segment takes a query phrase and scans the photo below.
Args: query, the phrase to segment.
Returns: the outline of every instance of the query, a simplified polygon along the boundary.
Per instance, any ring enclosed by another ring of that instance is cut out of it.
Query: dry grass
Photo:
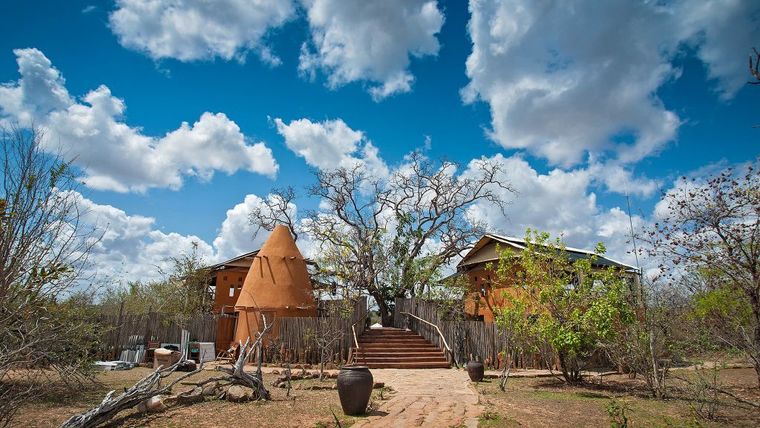
[[[481,418],[481,427],[538,426],[572,427],[579,426],[611,426],[607,408],[613,399],[627,408],[626,413],[631,427],[656,426],[760,426],[760,412],[735,406],[729,399],[722,400],[716,420],[697,419],[688,398],[689,392],[684,383],[673,380],[675,398],[664,400],[650,399],[642,381],[616,375],[605,377],[603,384],[588,384],[581,386],[569,386],[553,378],[533,378],[511,379],[506,394],[498,390],[498,381],[482,382],[476,387],[487,410]],[[299,384],[302,388],[313,385],[333,385],[335,380],[318,381],[313,379],[293,382],[291,397],[286,397],[286,390],[269,386],[277,375],[265,374],[265,381],[273,397],[272,401],[237,404],[214,400],[185,407],[177,407],[160,414],[146,415],[128,412],[119,415],[111,426],[137,427],[142,426],[175,427],[190,426],[207,427],[244,425],[306,428],[335,426],[332,411],[339,417],[342,426],[348,427],[358,419],[342,415],[337,391],[296,389]],[[106,392],[112,389],[118,390],[132,385],[151,369],[137,368],[127,371],[102,373],[98,375],[99,384],[83,388],[73,395],[51,385],[48,396],[25,406],[17,415],[14,426],[37,427],[55,427],[72,415],[87,409],[98,403]],[[760,401],[760,393],[755,384],[756,378],[752,369],[727,369],[721,371],[721,384],[747,399]],[[212,370],[197,374],[194,380],[216,375]],[[380,404],[379,389],[372,398],[376,405]],[[692,372],[682,371],[678,376],[693,376]],[[386,400],[394,391],[384,390]],[[175,392],[191,387],[179,386]]]
[[[343,415],[336,390],[321,390],[315,391],[293,389],[287,398],[285,389],[271,387],[276,375],[264,374],[264,380],[272,395],[272,401],[243,403],[238,404],[220,400],[212,400],[189,406],[172,408],[164,413],[148,415],[129,412],[117,415],[111,426],[139,427],[148,425],[159,427],[175,427],[190,426],[199,427],[238,426],[242,420],[246,426],[304,427],[325,427],[336,426],[332,412],[337,415],[343,427],[350,426],[357,419]],[[132,385],[151,370],[146,368],[137,368],[128,371],[106,372],[99,374],[97,380],[101,383],[83,389],[73,396],[52,387],[49,395],[43,399],[27,405],[19,411],[13,425],[29,427],[56,427],[72,415],[88,409],[99,403],[105,393],[113,389],[119,390]],[[194,376],[191,380],[196,381],[217,374],[212,371],[205,371]],[[294,387],[300,383],[307,385],[319,384],[316,380],[293,381]],[[192,386],[178,385],[176,393]],[[334,384],[334,379],[320,384],[326,385]]]
[[[591,426],[610,426],[611,421],[607,408],[614,401],[625,407],[629,425],[633,427],[692,426],[712,427],[729,426],[760,426],[760,412],[739,406],[729,399],[722,399],[715,420],[698,419],[693,409],[694,402],[689,401],[689,390],[683,382],[673,380],[673,398],[665,400],[650,399],[643,381],[629,379],[626,375],[607,376],[602,384],[588,384],[580,386],[569,386],[554,378],[534,378],[510,379],[506,393],[499,391],[497,380],[478,384],[477,389],[487,410],[480,418],[480,427],[541,426],[566,427]],[[760,401],[760,391],[755,386],[756,378],[753,369],[726,369],[721,372],[721,383],[744,397]]]

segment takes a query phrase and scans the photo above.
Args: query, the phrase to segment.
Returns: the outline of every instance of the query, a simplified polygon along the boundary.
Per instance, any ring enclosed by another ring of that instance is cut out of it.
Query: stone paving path
[[[392,387],[395,391],[389,400],[376,402],[377,409],[368,417],[357,422],[353,427],[390,427],[394,428],[413,427],[477,427],[477,417],[483,412],[483,406],[478,404],[478,394],[473,388],[465,371],[452,369],[372,369],[375,382],[384,382],[386,386]]]

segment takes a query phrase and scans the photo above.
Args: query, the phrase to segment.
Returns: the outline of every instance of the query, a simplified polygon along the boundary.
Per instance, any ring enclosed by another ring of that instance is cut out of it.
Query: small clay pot
[[[338,374],[337,383],[338,392],[342,408],[346,415],[360,415],[365,414],[371,394],[373,386],[373,377],[367,366],[344,366]]]
[[[477,361],[469,361],[466,367],[468,374],[472,382],[479,382],[483,380],[484,374],[484,363]]]

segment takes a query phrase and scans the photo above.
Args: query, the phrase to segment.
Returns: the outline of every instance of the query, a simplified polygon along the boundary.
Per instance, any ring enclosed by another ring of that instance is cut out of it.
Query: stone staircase
[[[443,351],[419,335],[413,332],[395,328],[367,329],[358,339],[359,349],[353,348],[354,363],[372,368],[397,368],[401,369],[424,368],[451,368]]]

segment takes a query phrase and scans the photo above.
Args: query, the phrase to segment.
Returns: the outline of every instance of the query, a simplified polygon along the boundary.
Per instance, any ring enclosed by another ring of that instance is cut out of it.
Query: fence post
[[[152,309],[152,305],[148,311],[146,320],[144,336],[144,343],[146,346],[146,350],[148,342],[151,340],[152,327],[151,325],[153,314]]]
[[[115,333],[114,348],[114,352],[113,359],[116,360],[120,356],[121,348],[121,341],[120,341],[123,319],[124,300],[122,300],[120,306],[117,324],[117,328],[113,330]]]

